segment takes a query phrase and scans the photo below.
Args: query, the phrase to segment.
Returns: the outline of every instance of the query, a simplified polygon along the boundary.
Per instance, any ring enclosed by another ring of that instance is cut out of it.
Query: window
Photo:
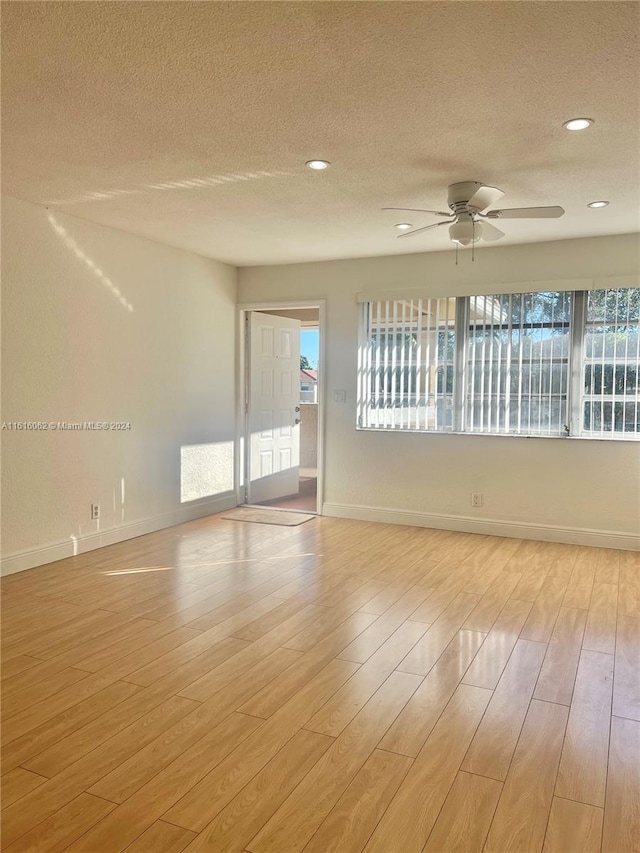
[[[634,434],[640,434],[639,410],[640,370],[640,289],[590,291],[587,295],[585,332],[584,336],[582,418],[584,432],[598,437]]]
[[[364,408],[367,427],[427,430],[444,430],[453,428],[453,392],[455,341],[455,299],[419,299],[406,302],[373,302],[366,305],[367,340],[361,352]]]
[[[379,301],[362,303],[362,325],[359,351],[358,424],[360,428],[557,436],[572,434],[595,437],[640,437],[640,288],[612,290],[502,294],[467,297]]]
[[[470,298],[467,338],[466,400],[467,428],[470,432],[507,433],[534,435],[561,434],[568,419],[568,360],[570,344],[571,293],[556,292],[552,293],[529,293]]]

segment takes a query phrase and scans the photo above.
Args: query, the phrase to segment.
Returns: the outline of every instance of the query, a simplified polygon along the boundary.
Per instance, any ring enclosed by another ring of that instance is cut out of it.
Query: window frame
[[[476,294],[464,296],[424,296],[423,299],[455,299],[454,335],[455,333],[453,388],[453,427],[448,429],[439,428],[380,425],[363,425],[364,415],[371,407],[371,395],[367,396],[366,366],[363,362],[363,353],[371,338],[371,313],[373,303],[385,301],[393,306],[407,300],[390,296],[385,299],[362,300],[359,305],[357,407],[356,429],[360,431],[394,433],[421,433],[437,435],[456,435],[505,437],[510,438],[552,438],[612,441],[640,441],[640,431],[625,431],[612,429],[609,433],[587,431],[584,426],[585,339],[587,332],[587,308],[589,293],[599,291],[634,290],[638,287],[593,287],[588,290],[555,290],[517,291],[501,294]],[[568,324],[569,342],[567,359],[566,408],[567,423],[562,432],[524,432],[469,429],[468,385],[471,299],[483,296],[492,297],[498,295],[509,297],[532,293],[570,294],[571,308]]]

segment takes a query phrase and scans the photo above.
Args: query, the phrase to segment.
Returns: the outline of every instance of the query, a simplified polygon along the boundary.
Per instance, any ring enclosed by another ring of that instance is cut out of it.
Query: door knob
[[[301,419],[299,418],[295,418],[294,424],[297,425],[301,423]]]

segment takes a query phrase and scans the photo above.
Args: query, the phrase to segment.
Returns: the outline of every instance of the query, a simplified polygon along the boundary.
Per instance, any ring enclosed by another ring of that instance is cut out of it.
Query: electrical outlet
[[[471,507],[482,507],[482,493],[471,493]]]
[[[91,504],[91,520],[99,520],[100,516],[100,508],[99,504]]]

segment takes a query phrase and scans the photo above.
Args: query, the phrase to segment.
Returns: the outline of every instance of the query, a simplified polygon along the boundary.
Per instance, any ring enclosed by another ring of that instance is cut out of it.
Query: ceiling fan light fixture
[[[582,117],[580,118],[575,118],[567,121],[562,125],[566,130],[573,131],[579,131],[584,130],[591,126],[595,121],[590,118]]]
[[[394,227],[399,230],[404,231],[411,229],[413,226],[409,223],[403,222],[395,225]]]
[[[305,165],[309,168],[316,171],[327,169],[330,165],[329,161],[316,159],[308,160]]]
[[[461,219],[449,226],[449,233],[451,242],[464,246],[470,245],[479,241],[482,235],[482,224],[478,222],[474,222],[471,218],[466,219]]]
[[[594,201],[587,204],[588,208],[596,209],[601,208],[608,206],[610,202],[603,200]]]

